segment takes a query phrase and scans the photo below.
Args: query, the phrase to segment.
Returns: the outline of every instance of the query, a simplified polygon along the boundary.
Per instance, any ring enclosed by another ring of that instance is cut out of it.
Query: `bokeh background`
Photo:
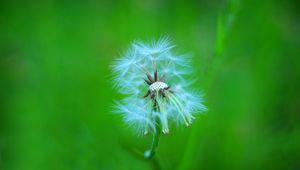
[[[76,1],[65,0],[25,1],[5,0],[0,2],[0,97],[1,101],[0,120],[0,170],[35,170],[72,169],[76,170],[117,169],[177,169],[181,170],[194,169],[300,169],[300,71],[299,6],[297,1],[239,0],[206,0],[202,1],[176,0],[94,0]],[[156,158],[149,162],[136,153],[148,150],[152,136],[138,137],[124,124],[120,115],[113,114],[113,101],[122,98],[112,87],[110,64],[136,39],[150,41],[165,35],[169,36],[177,46],[176,50],[181,53],[189,53],[193,55],[193,63],[198,80],[194,87],[205,93],[204,100],[210,111],[197,116],[197,119],[190,128],[172,126],[170,134],[162,137]]]

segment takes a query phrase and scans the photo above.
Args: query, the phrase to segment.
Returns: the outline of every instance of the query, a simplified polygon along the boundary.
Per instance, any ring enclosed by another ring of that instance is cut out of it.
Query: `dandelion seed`
[[[206,110],[206,108],[202,103],[201,95],[194,91],[187,91],[191,83],[187,78],[191,70],[189,59],[182,55],[176,55],[171,51],[175,46],[171,44],[167,38],[163,38],[148,45],[141,42],[134,42],[126,54],[115,62],[112,67],[115,74],[115,86],[121,93],[126,95],[123,101],[117,103],[116,110],[124,115],[124,120],[131,125],[141,134],[147,135],[150,131],[154,136],[153,142],[150,150],[145,153],[145,157],[152,158],[156,152],[160,134],[166,134],[170,132],[169,127],[169,122],[171,121],[189,126],[195,118],[194,114]]]

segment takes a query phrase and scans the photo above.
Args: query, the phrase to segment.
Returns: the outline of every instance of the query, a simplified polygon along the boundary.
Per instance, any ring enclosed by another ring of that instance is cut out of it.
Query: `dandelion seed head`
[[[173,52],[174,45],[172,45],[169,39],[164,37],[156,41],[149,43],[144,43],[140,41],[135,41],[126,53],[123,55],[113,63],[112,68],[114,75],[114,86],[120,93],[125,95],[124,99],[116,104],[116,112],[121,113],[128,124],[134,126],[137,131],[142,134],[155,131],[155,118],[158,117],[161,124],[163,133],[169,133],[169,122],[171,121],[189,126],[194,118],[194,114],[207,110],[203,103],[202,96],[193,90],[189,90],[193,81],[189,80],[192,71],[190,59],[187,55],[179,55]],[[153,110],[154,104],[157,109]]]

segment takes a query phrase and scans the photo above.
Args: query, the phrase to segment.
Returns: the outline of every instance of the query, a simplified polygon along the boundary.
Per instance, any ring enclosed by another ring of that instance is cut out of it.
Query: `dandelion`
[[[206,108],[202,103],[202,99],[198,92],[194,91],[187,91],[192,82],[187,79],[191,74],[190,59],[183,55],[176,55],[172,50],[174,47],[167,38],[162,38],[157,41],[147,44],[140,42],[134,42],[131,47],[124,56],[116,60],[112,67],[115,74],[114,84],[121,94],[125,95],[124,99],[116,104],[117,112],[123,113],[125,122],[133,126],[139,134],[144,134],[153,133],[153,142],[151,148],[145,152],[145,158],[152,158],[157,151],[160,135],[169,133],[169,122],[172,121],[178,124],[184,124],[189,127],[195,118],[193,114],[206,110]]]

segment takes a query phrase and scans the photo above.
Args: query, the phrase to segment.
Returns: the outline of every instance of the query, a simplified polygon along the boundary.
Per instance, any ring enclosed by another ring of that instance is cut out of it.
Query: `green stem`
[[[154,134],[153,135],[153,139],[152,144],[150,150],[147,150],[144,155],[146,157],[144,158],[151,159],[152,159],[155,154],[157,151],[160,137],[161,133],[161,126],[160,121],[158,117],[156,117],[155,130]]]
[[[161,123],[159,118],[156,114],[155,119],[155,131],[153,133],[153,139],[152,144],[150,150],[148,150],[144,153],[144,157],[148,159],[152,159],[155,154],[157,151],[160,137],[161,133]],[[154,98],[153,103],[153,110],[151,111],[156,112],[160,111],[159,105],[156,98]],[[157,96],[159,95],[157,91],[156,97]]]

